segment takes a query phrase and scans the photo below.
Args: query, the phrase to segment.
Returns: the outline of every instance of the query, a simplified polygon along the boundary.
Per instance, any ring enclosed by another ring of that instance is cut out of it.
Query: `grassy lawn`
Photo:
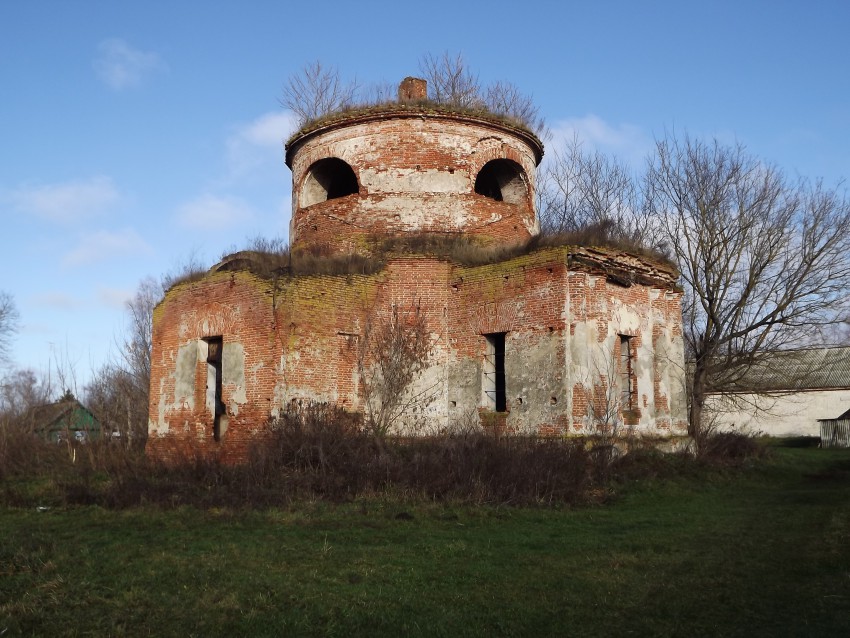
[[[287,510],[245,512],[142,508],[114,512],[94,507],[0,510],[0,636],[280,636],[284,635],[545,636],[844,636],[850,627],[850,451],[781,448],[753,468],[724,472],[695,470],[688,476],[665,481],[642,481],[622,488],[610,504],[579,509],[485,508],[368,500],[339,506],[306,503]]]

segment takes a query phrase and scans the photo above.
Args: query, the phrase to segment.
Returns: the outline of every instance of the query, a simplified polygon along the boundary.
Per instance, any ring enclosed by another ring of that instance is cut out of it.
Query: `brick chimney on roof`
[[[400,84],[398,90],[398,101],[402,103],[422,101],[427,99],[427,80],[408,76]]]

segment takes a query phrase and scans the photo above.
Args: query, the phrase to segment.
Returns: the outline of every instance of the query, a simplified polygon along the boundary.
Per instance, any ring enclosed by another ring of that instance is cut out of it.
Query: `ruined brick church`
[[[162,457],[183,446],[220,453],[224,458],[239,459],[268,432],[269,424],[292,404],[327,401],[355,414],[364,412],[363,341],[367,326],[413,306],[422,314],[431,344],[426,366],[406,391],[429,397],[418,409],[415,421],[432,433],[471,423],[512,433],[568,436],[598,433],[603,427],[655,436],[680,435],[686,431],[681,300],[675,268],[665,261],[606,247],[578,246],[532,247],[540,228],[535,209],[535,171],[544,154],[541,141],[525,127],[493,115],[435,106],[424,101],[425,81],[407,77],[400,87],[398,103],[342,112],[301,128],[286,143],[286,163],[292,173],[291,253],[330,259],[348,255],[373,256],[381,240],[439,236],[491,250],[495,257],[486,263],[472,263],[427,249],[427,242],[384,253],[381,267],[372,272],[334,274],[278,272],[272,276],[256,267],[249,252],[222,261],[198,280],[174,285],[154,312],[148,452]],[[397,434],[409,434],[410,421],[401,420]]]

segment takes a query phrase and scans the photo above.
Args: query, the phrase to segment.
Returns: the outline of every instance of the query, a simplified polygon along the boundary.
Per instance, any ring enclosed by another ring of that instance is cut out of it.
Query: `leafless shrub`
[[[337,68],[324,66],[319,60],[306,64],[297,74],[290,77],[284,87],[280,101],[282,106],[292,111],[298,118],[299,126],[328,114],[350,108],[356,101],[359,85],[356,81],[343,81]]]
[[[695,465],[680,455],[664,455],[642,447],[612,460],[610,473],[598,471],[598,455],[581,440],[507,436],[495,437],[478,429],[436,437],[388,438],[379,443],[363,431],[357,418],[325,403],[290,408],[275,424],[269,435],[258,440],[245,464],[223,464],[218,456],[182,447],[174,452],[169,464],[153,460],[129,448],[103,440],[86,444],[75,444],[72,458],[61,447],[22,431],[0,428],[0,503],[13,506],[60,505],[97,505],[110,508],[145,506],[249,509],[284,506],[299,500],[349,501],[356,498],[393,498],[434,500],[475,504],[524,506],[591,502],[606,494],[610,480],[672,476],[694,471]],[[723,434],[712,440],[711,454],[701,458],[698,465],[734,465],[762,454],[762,448],[750,438]]]
[[[486,108],[495,113],[503,114],[522,123],[537,134],[542,139],[546,140],[549,136],[545,120],[541,115],[531,96],[524,95],[513,83],[498,81],[484,89],[483,101]]]
[[[428,53],[420,59],[420,71],[428,83],[429,97],[435,102],[465,108],[478,108],[482,106],[482,100],[480,96],[480,87],[477,76],[472,73],[461,54],[452,54],[447,51],[438,56]]]
[[[47,474],[52,468],[67,462],[67,458],[62,449],[40,437],[29,428],[11,420],[0,418],[0,482],[16,477],[32,477],[43,473]]]
[[[575,503],[586,499],[590,478],[587,452],[581,443],[560,440],[519,437],[495,437],[480,433],[476,435],[440,437],[435,439],[413,441],[406,452],[410,455],[406,464],[408,485],[418,494],[427,498],[459,500],[481,504],[501,504],[522,505],[548,503]]]
[[[414,383],[426,368],[432,347],[431,337],[425,314],[417,302],[407,307],[394,304],[388,316],[374,315],[364,329],[357,365],[361,392],[365,409],[364,426],[374,436],[381,439],[396,431],[406,420],[408,426],[414,421],[421,423],[422,413],[433,399],[434,391],[433,387],[415,388]]]
[[[497,82],[482,90],[477,78],[460,53],[454,54],[447,51],[439,55],[427,54],[419,60],[420,73],[428,83],[428,99],[424,101],[425,105],[496,116],[516,125],[528,128],[544,139],[549,135],[546,125],[530,97],[522,94],[515,85],[505,82]],[[385,81],[363,86],[356,80],[347,81],[342,78],[337,68],[325,66],[319,60],[306,65],[286,81],[280,101],[281,105],[296,114],[300,127],[313,125],[339,113],[351,110],[367,110],[395,104],[397,99],[397,86]]]
[[[733,464],[755,458],[761,458],[767,454],[767,449],[751,435],[735,432],[714,432],[703,438],[699,451],[699,455],[702,460],[717,463],[728,463]]]
[[[179,264],[170,271],[162,275],[160,284],[164,292],[180,284],[197,281],[204,277],[207,273],[208,269],[201,261],[197,254],[193,252],[183,262]]]
[[[396,101],[398,93],[398,87],[390,82],[383,81],[367,85],[362,91],[364,103],[374,105],[385,104]]]
[[[274,455],[295,470],[325,474],[333,469],[332,464],[340,459],[345,448],[350,447],[352,439],[361,433],[361,420],[359,415],[347,412],[332,404],[317,402],[309,402],[290,405],[280,418],[272,422],[271,427],[275,437]]]

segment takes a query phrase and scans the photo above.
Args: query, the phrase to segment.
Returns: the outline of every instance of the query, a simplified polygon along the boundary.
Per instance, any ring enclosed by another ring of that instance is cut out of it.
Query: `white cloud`
[[[106,306],[118,309],[125,309],[127,303],[133,296],[133,291],[128,289],[113,288],[107,287],[99,287],[97,291],[97,297],[100,302]]]
[[[3,195],[2,199],[9,201],[18,212],[35,215],[56,222],[71,224],[96,215],[120,201],[120,195],[110,177],[98,176],[85,180],[75,180],[59,183],[21,186]]]
[[[289,111],[267,113],[257,118],[252,122],[240,128],[237,132],[239,136],[248,142],[260,146],[282,147],[283,142],[295,131],[297,123],[297,117]]]
[[[265,113],[247,124],[238,125],[226,141],[228,166],[232,177],[240,177],[250,172],[254,172],[263,167],[268,167],[279,172],[285,170],[283,163],[283,142],[296,130],[297,118],[289,111]]]
[[[639,127],[628,123],[613,125],[594,114],[590,114],[583,117],[570,118],[556,122],[552,129],[553,136],[549,146],[557,151],[572,140],[574,136],[589,149],[594,149],[604,153],[614,155],[634,167],[639,168],[645,158],[653,150],[653,139]]]
[[[179,224],[187,228],[199,231],[212,231],[226,229],[236,225],[248,222],[254,218],[254,212],[247,203],[239,199],[231,197],[222,197],[206,194],[180,206],[177,212],[177,219]]]
[[[116,232],[102,230],[81,235],[76,247],[63,256],[63,264],[67,266],[77,266],[112,259],[117,257],[124,258],[151,253],[151,248],[135,230],[129,228]]]
[[[99,78],[111,88],[118,91],[125,89],[138,87],[146,75],[166,67],[158,54],[135,49],[122,39],[111,38],[101,42],[98,47],[98,55],[93,64]]]
[[[56,310],[72,310],[82,306],[81,300],[63,292],[47,292],[31,296],[31,300],[34,305]]]

